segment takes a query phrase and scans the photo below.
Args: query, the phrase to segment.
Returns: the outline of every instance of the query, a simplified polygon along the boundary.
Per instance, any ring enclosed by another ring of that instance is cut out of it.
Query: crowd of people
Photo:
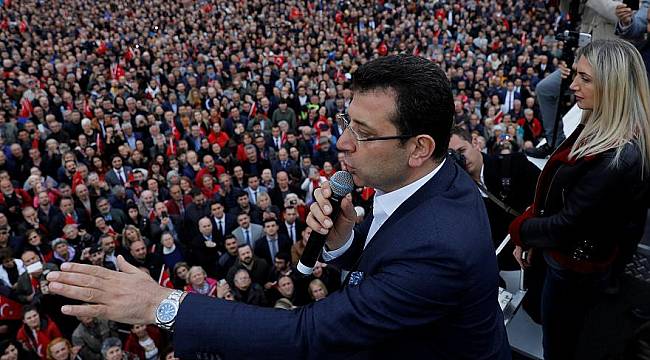
[[[501,0],[383,2],[379,1],[163,1],[157,0],[94,2],[84,0],[44,1],[2,1],[0,13],[0,98],[0,291],[3,303],[16,312],[0,326],[0,359],[174,359],[167,334],[150,325],[126,326],[99,319],[63,317],[59,308],[70,301],[49,293],[45,276],[65,262],[82,262],[119,270],[115,256],[122,255],[162,284],[195,293],[258,305],[289,309],[322,299],[340,287],[340,271],[319,262],[311,278],[298,277],[294,269],[311,231],[304,223],[314,190],[338,170],[345,170],[335,145],[344,128],[336,114],[345,113],[353,95],[348,85],[356,67],[373,58],[405,52],[432,59],[448,73],[455,98],[455,123],[471,133],[471,143],[484,153],[507,154],[536,146],[544,135],[534,87],[557,67],[563,44],[555,40],[554,25],[562,15],[543,1]],[[352,194],[359,222],[371,211],[373,188],[357,188]]]

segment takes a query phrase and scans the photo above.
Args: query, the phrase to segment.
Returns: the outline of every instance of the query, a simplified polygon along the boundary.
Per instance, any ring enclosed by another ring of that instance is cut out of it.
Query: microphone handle
[[[319,257],[327,239],[328,234],[321,234],[313,230],[297,265],[297,270],[304,275],[311,275],[314,267]],[[342,197],[334,195],[329,200],[332,207],[332,212],[329,216],[333,223],[335,224],[340,211]]]

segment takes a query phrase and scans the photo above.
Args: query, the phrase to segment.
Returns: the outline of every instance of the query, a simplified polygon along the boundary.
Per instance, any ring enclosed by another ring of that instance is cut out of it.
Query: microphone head
[[[354,189],[353,177],[349,172],[345,171],[337,171],[330,179],[330,185],[333,195],[343,197],[349,193]]]

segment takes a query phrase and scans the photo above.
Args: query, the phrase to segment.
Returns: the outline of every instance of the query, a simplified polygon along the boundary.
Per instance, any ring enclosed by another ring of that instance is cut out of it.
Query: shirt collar
[[[426,183],[435,176],[442,167],[446,160],[445,158],[435,169],[428,174],[412,183],[391,192],[387,193],[377,189],[373,202],[373,214],[375,217],[380,213],[388,217],[389,217],[396,211],[399,206],[421,188]]]

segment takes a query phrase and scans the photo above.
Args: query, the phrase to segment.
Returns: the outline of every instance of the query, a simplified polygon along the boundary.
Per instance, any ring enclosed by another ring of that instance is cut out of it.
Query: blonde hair
[[[189,268],[187,276],[187,282],[190,283],[189,279],[190,279],[193,274],[198,272],[201,273],[207,278],[207,274],[205,270],[200,266],[191,266],[193,267]]]
[[[70,351],[72,347],[71,343],[66,339],[61,337],[58,337],[54,339],[47,345],[46,355],[46,359],[49,360],[54,360],[55,358],[53,353],[52,352],[52,348],[56,345],[60,343],[65,343],[65,344],[68,349],[68,351]]]
[[[145,241],[146,246],[146,242],[143,237],[141,233],[139,228],[133,225],[126,225],[123,230],[122,233],[122,244],[125,248],[129,249],[131,244],[137,241]],[[131,240],[126,236],[126,232],[130,230],[136,232],[137,239],[135,240]]]
[[[594,99],[594,109],[584,111],[582,121],[585,127],[574,144],[569,155],[570,160],[597,154],[615,148],[615,156],[612,162],[612,166],[618,166],[623,147],[627,142],[635,141],[640,150],[642,169],[644,176],[648,171],[647,163],[650,158],[650,92],[646,70],[640,54],[632,44],[622,40],[597,40],[577,51],[576,58],[584,57],[593,69]]]

